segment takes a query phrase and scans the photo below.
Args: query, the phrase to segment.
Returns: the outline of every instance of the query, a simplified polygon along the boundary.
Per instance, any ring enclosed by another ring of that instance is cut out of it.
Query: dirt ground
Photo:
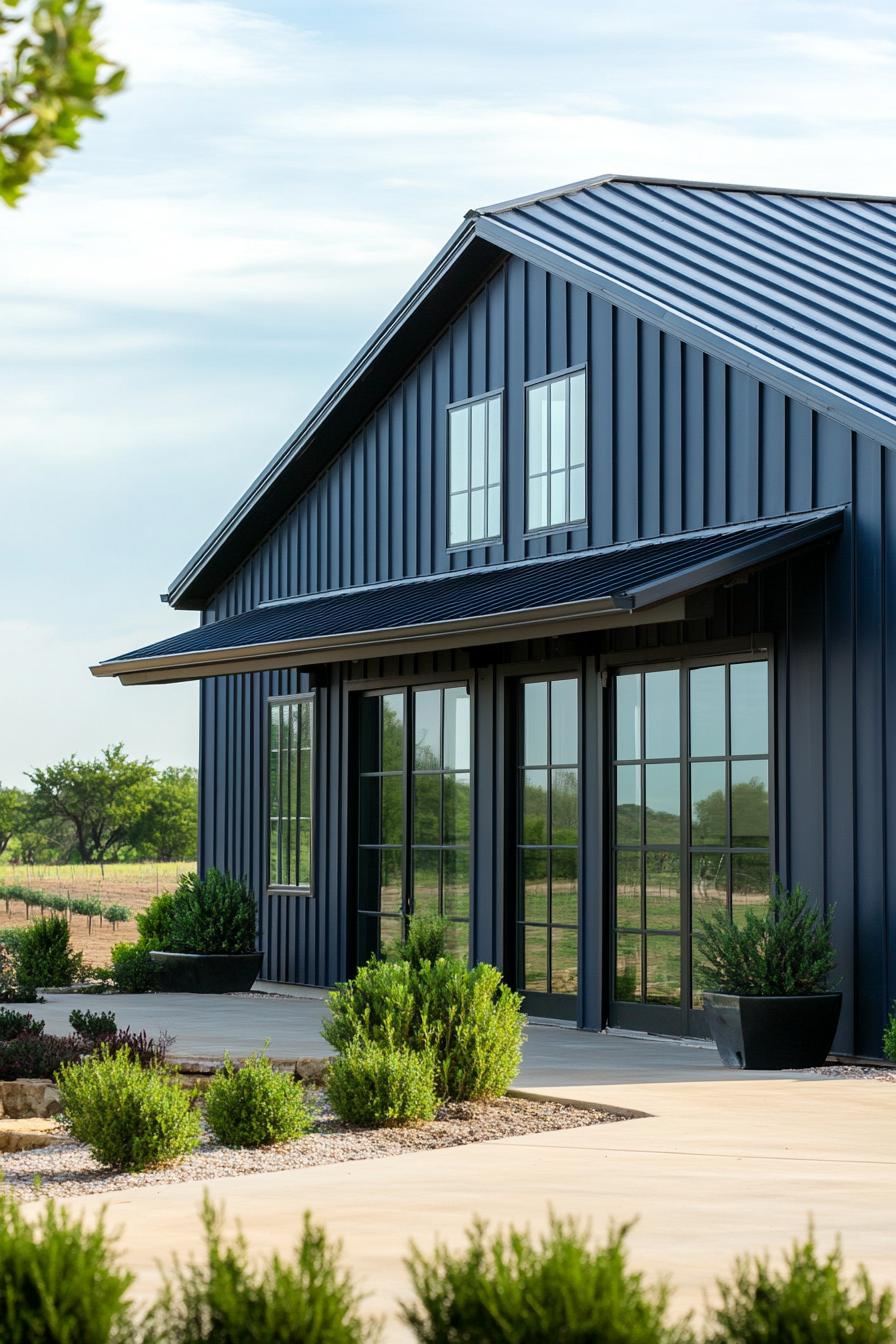
[[[114,927],[95,917],[89,932],[87,916],[72,914],[70,923],[72,947],[83,953],[89,964],[100,966],[109,964],[111,948],[119,942],[135,942],[139,934],[133,916],[145,909],[158,892],[174,889],[181,873],[195,870],[195,863],[106,864],[104,874],[98,865],[42,865],[31,868],[9,865],[0,865],[0,927],[23,927],[28,921],[24,904],[11,901],[8,915],[3,900],[3,885],[27,886],[36,891],[101,900],[104,905],[115,903],[127,906],[133,918]],[[32,908],[32,919],[39,916],[39,909]]]

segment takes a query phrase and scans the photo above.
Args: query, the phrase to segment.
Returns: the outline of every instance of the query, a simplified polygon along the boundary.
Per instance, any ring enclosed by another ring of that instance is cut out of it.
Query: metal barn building
[[[442,251],[171,585],[169,604],[201,613],[199,628],[100,664],[93,672],[134,684],[201,679],[200,864],[247,876],[256,892],[267,978],[325,987],[401,935],[410,912],[443,912],[456,948],[497,963],[539,1016],[682,1035],[704,1033],[692,933],[706,910],[762,908],[775,873],[833,910],[844,1003],[837,1049],[879,1055],[882,1026],[896,990],[896,501],[896,200],[608,176],[470,212]]]

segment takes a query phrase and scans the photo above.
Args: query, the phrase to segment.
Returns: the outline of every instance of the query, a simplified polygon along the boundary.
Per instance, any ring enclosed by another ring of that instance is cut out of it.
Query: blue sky
[[[69,753],[92,754],[115,739],[164,763],[194,763],[197,749],[196,687],[125,688],[89,677],[88,663],[195,623],[159,604],[158,595],[472,206],[607,171],[896,193],[896,7],[805,3],[614,3],[337,0],[326,3],[220,3],[216,0],[107,0],[106,49],[131,68],[130,91],[110,103],[106,123],[88,128],[81,154],[61,157],[16,211],[0,210],[0,467],[4,486],[0,554],[5,596],[0,611],[0,780],[21,783],[23,770]]]

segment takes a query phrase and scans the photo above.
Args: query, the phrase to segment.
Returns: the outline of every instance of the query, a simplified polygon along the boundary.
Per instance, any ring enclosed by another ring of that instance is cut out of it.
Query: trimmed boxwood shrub
[[[38,1036],[43,1033],[45,1024],[42,1020],[35,1020],[30,1013],[23,1013],[11,1008],[0,1007],[0,1041],[4,1042],[12,1040],[20,1036]]]
[[[102,1219],[89,1229],[51,1201],[35,1220],[26,1220],[12,1195],[0,1192],[0,1338],[7,1344],[124,1344],[134,1338],[134,1327],[126,1297],[133,1276],[118,1267],[114,1250],[104,1231]]]
[[[793,1246],[779,1271],[771,1267],[768,1258],[746,1257],[736,1261],[733,1282],[719,1281],[720,1304],[706,1332],[706,1344],[775,1344],[779,1341],[792,1341],[797,1344],[891,1344],[896,1337],[893,1294],[888,1291],[876,1294],[865,1269],[860,1267],[852,1283],[846,1280],[839,1244],[828,1256],[819,1256],[811,1231],[807,1241]]]
[[[437,1096],[457,1101],[502,1095],[514,1079],[521,1060],[524,1018],[520,1010],[521,997],[504,984],[498,968],[483,963],[470,970],[457,958],[442,958],[415,966],[407,962],[390,963],[373,960],[360,969],[353,980],[339,986],[329,997],[330,1018],[321,1029],[325,1039],[341,1054],[357,1039],[432,1055]]]
[[[255,900],[246,883],[211,868],[202,879],[195,873],[183,874],[174,895],[169,932],[169,947],[161,950],[189,953],[214,954],[245,954],[255,951],[256,913]]]
[[[222,1069],[214,1076],[205,1094],[205,1111],[207,1123],[218,1141],[230,1147],[259,1147],[294,1140],[309,1132],[313,1124],[313,1116],[307,1104],[302,1084],[290,1074],[275,1071],[266,1055],[256,1055],[247,1060],[237,1069],[227,1057]]]
[[[25,929],[13,954],[19,986],[28,988],[66,986],[74,982],[82,972],[82,960],[71,948],[68,922],[63,916],[53,915],[36,921]]]
[[[149,949],[139,944],[130,944],[122,943],[113,947],[111,955],[112,965],[112,977],[117,988],[123,993],[138,993],[147,992],[154,989],[157,983],[155,967],[149,955]]]
[[[402,1305],[402,1315],[421,1344],[575,1344],[692,1344],[690,1325],[670,1322],[666,1286],[646,1287],[643,1276],[627,1268],[624,1244],[626,1229],[610,1230],[606,1246],[594,1246],[587,1227],[553,1217],[547,1232],[537,1237],[527,1231],[493,1235],[479,1222],[468,1235],[467,1248],[455,1253],[440,1245],[428,1256],[413,1246],[408,1265],[417,1300]]]
[[[75,1035],[65,1037],[47,1034],[32,1034],[21,1034],[12,1040],[0,1042],[0,1080],[6,1081],[22,1078],[53,1078],[61,1065],[75,1063],[81,1059],[86,1049],[85,1042]]]
[[[431,1055],[369,1041],[355,1040],[331,1063],[327,1078],[327,1093],[334,1111],[341,1120],[348,1124],[379,1127],[404,1125],[434,1119],[438,1104],[435,1089],[433,1063]]]
[[[831,939],[832,911],[824,915],[810,905],[807,892],[798,885],[788,892],[779,885],[766,911],[761,916],[748,909],[742,923],[734,923],[725,911],[716,911],[701,921],[696,936],[698,959],[696,969],[703,987],[711,992],[764,996],[807,995],[823,991],[837,960]]]
[[[416,968],[424,961],[433,962],[446,955],[449,921],[437,915],[429,916],[414,915],[408,920],[407,935],[404,940],[394,945],[393,960],[406,961]]]
[[[175,902],[174,893],[162,892],[152,900],[146,910],[136,915],[136,920],[140,945],[149,950],[171,950],[172,925]]]
[[[64,1114],[64,1122],[75,1138],[85,1143],[98,1163],[125,1171],[139,1171],[169,1163],[197,1148],[200,1138],[200,1117],[193,1103],[195,1094],[184,1089],[169,1072],[160,1067],[143,1067],[128,1048],[113,1052],[105,1042],[96,1053],[77,1064],[62,1065],[57,1076]]]
[[[306,1213],[302,1234],[291,1260],[273,1256],[260,1270],[250,1268],[247,1242],[240,1233],[229,1247],[223,1243],[220,1215],[205,1196],[203,1211],[207,1250],[204,1263],[176,1265],[148,1319],[143,1344],[299,1344],[375,1344],[382,1334],[378,1323],[363,1321],[359,1313],[360,1297],[349,1274],[339,1266],[339,1246],[329,1243],[323,1230],[313,1224]]]

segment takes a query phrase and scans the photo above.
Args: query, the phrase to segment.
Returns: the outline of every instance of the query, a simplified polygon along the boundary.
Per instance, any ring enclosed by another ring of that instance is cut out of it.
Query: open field
[[[7,927],[22,927],[28,922],[25,905],[13,902],[7,915],[2,903],[3,885],[18,885],[53,894],[100,899],[104,904],[117,903],[127,906],[133,915],[145,909],[158,892],[173,889],[182,873],[196,870],[193,862],[105,864],[105,873],[99,865],[36,865],[32,867],[0,863],[0,925]],[[94,965],[108,965],[112,946],[120,942],[135,942],[138,935],[134,918],[114,928],[95,917],[89,933],[87,916],[73,914],[71,918],[71,941],[75,950],[83,952],[88,962]],[[39,910],[33,909],[32,918],[39,916]]]

